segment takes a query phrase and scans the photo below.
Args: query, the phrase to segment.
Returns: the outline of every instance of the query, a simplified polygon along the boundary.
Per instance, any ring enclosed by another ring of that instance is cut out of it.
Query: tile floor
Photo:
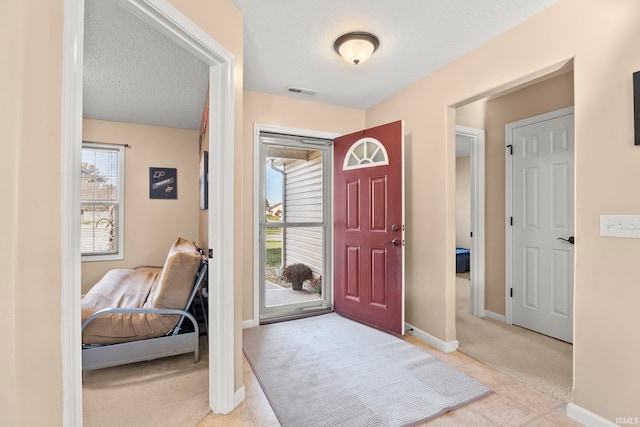
[[[554,399],[527,386],[518,381],[458,352],[445,354],[411,336],[407,336],[405,340],[492,388],[495,393],[457,410],[450,412],[422,425],[432,427],[455,426],[471,426],[475,427],[492,426],[521,426],[544,427],[577,426],[581,425],[566,417],[565,402]],[[243,356],[243,371],[246,399],[241,405],[228,415],[209,414],[197,427],[235,426],[244,427],[264,427],[279,426],[278,421],[246,359]]]

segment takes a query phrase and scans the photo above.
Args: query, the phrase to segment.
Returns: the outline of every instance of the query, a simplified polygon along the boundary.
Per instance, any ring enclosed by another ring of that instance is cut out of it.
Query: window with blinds
[[[81,249],[83,261],[98,261],[123,259],[124,205],[124,146],[83,142],[81,170]]]

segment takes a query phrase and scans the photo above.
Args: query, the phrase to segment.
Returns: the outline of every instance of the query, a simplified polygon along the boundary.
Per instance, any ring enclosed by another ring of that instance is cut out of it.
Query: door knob
[[[401,243],[400,242],[398,239],[394,239],[391,241],[392,245],[397,246]]]
[[[574,236],[570,236],[568,239],[562,238],[557,238],[557,240],[560,240],[565,241],[573,245],[574,243],[575,245],[575,240]]]
[[[396,224],[392,224],[391,229],[393,231],[397,231],[399,230],[399,226]]]

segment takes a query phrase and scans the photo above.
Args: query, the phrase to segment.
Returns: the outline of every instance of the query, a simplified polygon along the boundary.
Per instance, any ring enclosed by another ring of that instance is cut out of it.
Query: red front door
[[[404,245],[403,218],[403,121],[398,121],[337,138],[334,143],[334,195],[335,311],[341,315],[399,335],[404,335],[403,249]]]

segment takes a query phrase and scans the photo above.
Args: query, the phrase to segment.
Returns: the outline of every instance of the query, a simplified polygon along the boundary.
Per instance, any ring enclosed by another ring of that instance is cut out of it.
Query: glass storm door
[[[259,219],[260,271],[259,275],[260,321],[264,322],[275,319],[290,318],[331,310],[330,254],[331,184],[331,141],[261,132],[259,145],[260,193],[258,203],[264,206],[264,213]]]

